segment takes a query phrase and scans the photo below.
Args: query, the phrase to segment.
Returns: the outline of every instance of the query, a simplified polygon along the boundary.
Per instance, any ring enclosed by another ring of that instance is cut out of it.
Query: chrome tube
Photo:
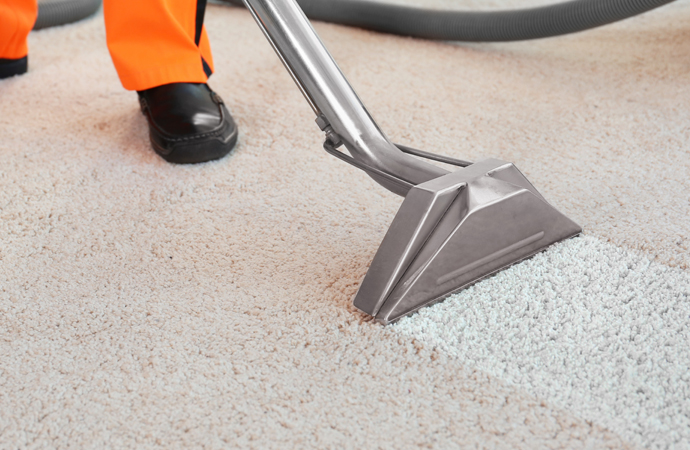
[[[374,121],[317,35],[307,18],[294,0],[242,0],[253,16],[317,116],[317,124],[334,140],[341,140],[354,159],[402,180],[411,185],[416,185],[447,174],[446,170],[404,154],[389,141]],[[394,193],[405,196],[410,189],[402,184],[372,175],[377,182]]]

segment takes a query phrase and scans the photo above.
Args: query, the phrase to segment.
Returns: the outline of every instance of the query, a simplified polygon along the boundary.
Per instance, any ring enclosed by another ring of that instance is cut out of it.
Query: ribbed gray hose
[[[514,41],[548,37],[577,32],[622,20],[670,3],[675,0],[577,0],[540,7],[514,10],[486,12],[446,11],[417,8],[356,0],[297,0],[308,18],[363,28],[386,33],[436,40],[471,41],[479,42],[498,41]],[[39,13],[34,30],[68,23],[85,18],[95,13],[101,5],[101,0],[40,0]],[[241,0],[224,0],[230,3],[241,4]]]
[[[577,32],[622,20],[670,3],[675,0],[576,0],[540,7],[512,10],[481,12],[432,10],[358,0],[296,0],[306,15],[312,19],[358,27],[386,33],[436,40],[485,42],[494,41],[515,41],[548,37]],[[241,5],[241,0],[223,0],[236,5]]]
[[[101,0],[39,0],[39,10],[37,19],[33,29],[35,30],[69,23],[83,19],[92,15],[98,10],[101,4]]]

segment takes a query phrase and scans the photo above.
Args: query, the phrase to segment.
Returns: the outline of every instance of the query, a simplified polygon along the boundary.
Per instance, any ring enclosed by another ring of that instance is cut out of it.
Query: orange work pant
[[[28,49],[26,40],[29,33],[33,27],[37,16],[38,9],[36,0],[0,0],[0,59],[20,59],[27,56]]]
[[[206,82],[213,71],[213,63],[210,46],[203,22],[206,0],[104,0],[104,13],[108,48],[122,84],[127,90],[140,90],[175,82]],[[0,0],[0,59],[20,59],[28,54],[26,38],[35,21],[37,13],[36,0]]]

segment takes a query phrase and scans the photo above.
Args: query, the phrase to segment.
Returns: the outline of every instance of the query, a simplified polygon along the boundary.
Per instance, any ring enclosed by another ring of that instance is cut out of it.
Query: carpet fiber
[[[498,158],[514,162],[550,202],[585,228],[583,233],[394,325],[382,327],[351,307],[351,300],[401,201],[356,170],[325,154],[312,112],[248,13],[240,8],[210,5],[206,20],[217,66],[209,84],[225,98],[241,129],[237,151],[221,161],[192,166],[169,165],[151,151],[135,94],[122,90],[107,52],[102,16],[68,26],[31,33],[29,74],[0,81],[0,448],[354,448],[690,448],[690,82],[690,2],[683,0],[636,18],[585,33],[539,41],[499,44],[438,43],[390,36],[319,22],[314,26],[380,125],[393,141],[463,159]],[[521,6],[540,2],[494,1],[493,6]],[[455,7],[483,5],[476,1],[451,3]]]

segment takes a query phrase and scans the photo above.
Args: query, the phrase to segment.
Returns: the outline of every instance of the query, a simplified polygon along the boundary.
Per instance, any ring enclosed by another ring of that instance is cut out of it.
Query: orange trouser
[[[142,90],[173,82],[206,82],[213,70],[213,64],[210,46],[203,22],[206,0],[104,0],[104,13],[108,48],[123,86],[129,90]],[[36,0],[0,0],[0,59],[18,59],[27,55],[26,38],[35,21],[37,12]]]
[[[26,39],[33,26],[36,19],[38,10],[36,0],[0,0],[0,59],[20,59],[26,57],[28,51]]]

